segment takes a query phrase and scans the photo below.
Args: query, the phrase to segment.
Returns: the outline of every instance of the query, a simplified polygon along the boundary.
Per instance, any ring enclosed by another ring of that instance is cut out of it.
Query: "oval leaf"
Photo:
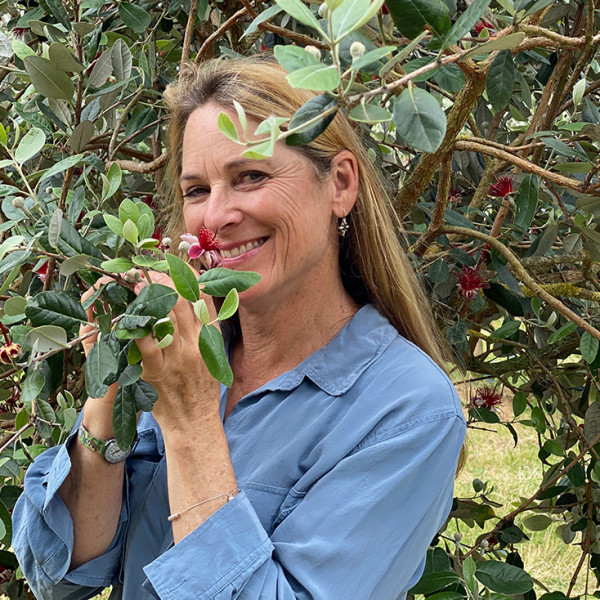
[[[529,591],[533,586],[533,582],[531,576],[523,570],[513,565],[497,561],[491,560],[478,563],[475,575],[478,580],[493,591],[504,594],[510,595],[523,594]]]
[[[411,146],[418,150],[433,153],[440,147],[446,132],[446,116],[435,98],[420,88],[409,85],[395,102],[393,113],[397,130],[404,140]]]
[[[219,330],[213,325],[203,325],[200,332],[199,339],[199,348],[204,361],[210,374],[219,382],[229,387],[233,382],[233,374],[226,355],[223,339]]]
[[[37,155],[43,147],[45,142],[45,133],[40,129],[36,127],[32,127],[21,140],[15,152],[15,160],[21,164]]]
[[[170,275],[177,291],[182,297],[191,302],[196,302],[200,297],[199,285],[196,276],[188,264],[178,257],[171,254],[166,254],[165,257],[169,266]]]
[[[39,93],[48,98],[63,98],[69,101],[73,96],[75,88],[70,78],[63,72],[54,67],[50,61],[44,58],[37,56],[27,56],[24,60],[24,65],[34,87]]]

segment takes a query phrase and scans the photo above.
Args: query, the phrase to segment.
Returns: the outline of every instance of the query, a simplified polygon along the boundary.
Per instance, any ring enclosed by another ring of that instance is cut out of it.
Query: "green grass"
[[[536,433],[532,428],[518,427],[519,442],[515,449],[513,438],[505,426],[483,425],[496,433],[469,429],[468,444],[469,453],[466,465],[456,481],[455,495],[459,497],[470,497],[474,495],[472,482],[475,477],[487,482],[494,490],[487,496],[494,501],[505,505],[496,510],[496,514],[502,515],[517,507],[523,498],[529,498],[538,488],[542,479],[541,464],[537,457],[538,450]],[[558,515],[555,523],[545,531],[535,532],[524,530],[531,539],[516,545],[523,559],[526,569],[532,576],[551,590],[566,591],[581,555],[579,546],[580,534],[571,545],[566,545],[555,531],[562,521]],[[473,542],[483,531],[477,526],[470,531],[461,524],[461,532],[466,543]],[[579,576],[574,593],[584,593],[586,572],[584,566]],[[519,527],[523,517],[530,515],[532,511],[527,511],[515,519]],[[594,591],[595,577],[590,577],[590,591]],[[538,585],[538,593],[545,591]]]

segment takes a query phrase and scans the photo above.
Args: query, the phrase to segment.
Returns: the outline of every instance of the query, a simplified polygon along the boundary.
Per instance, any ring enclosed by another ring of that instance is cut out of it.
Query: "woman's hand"
[[[218,415],[219,395],[219,384],[209,373],[199,352],[198,341],[201,324],[194,312],[192,303],[180,297],[170,315],[174,327],[173,342],[165,348],[157,348],[155,339],[150,335],[136,341],[142,355],[143,380],[149,383],[157,390],[159,397],[152,412],[164,434],[170,431],[180,432],[195,429],[198,423],[210,416]],[[173,281],[164,273],[151,273],[152,282],[174,288]],[[212,318],[217,317],[211,297],[205,297]],[[137,293],[148,283],[144,282],[135,287]]]

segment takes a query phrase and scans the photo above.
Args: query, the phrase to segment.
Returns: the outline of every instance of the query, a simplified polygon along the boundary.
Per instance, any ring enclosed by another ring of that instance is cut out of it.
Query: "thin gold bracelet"
[[[173,521],[177,519],[182,515],[190,510],[210,501],[226,496],[227,498],[227,502],[231,501],[241,490],[237,489],[230,493],[223,493],[208,499],[204,500],[192,505],[178,513],[174,513],[168,516],[168,521]]]

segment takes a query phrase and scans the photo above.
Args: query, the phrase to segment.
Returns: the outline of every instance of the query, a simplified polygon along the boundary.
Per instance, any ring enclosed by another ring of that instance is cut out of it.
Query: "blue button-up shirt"
[[[71,468],[66,445],[52,448],[37,458],[27,473],[25,489],[14,510],[14,547],[26,577],[38,599],[88,599],[112,584],[111,599],[206,600],[210,599],[271,600],[305,599],[322,600],[401,600],[423,571],[425,551],[450,511],[457,458],[465,435],[465,424],[457,394],[446,375],[419,349],[404,339],[373,306],[364,306],[332,341],[291,370],[242,398],[224,423],[231,458],[241,492],[175,546],[168,520],[167,470],[161,433],[151,414],[145,412],[138,425],[139,443],[127,462],[127,474],[119,529],[111,545],[104,554],[68,573],[73,540],[73,522],[57,491]],[[225,409],[227,388],[221,390],[221,415]]]

